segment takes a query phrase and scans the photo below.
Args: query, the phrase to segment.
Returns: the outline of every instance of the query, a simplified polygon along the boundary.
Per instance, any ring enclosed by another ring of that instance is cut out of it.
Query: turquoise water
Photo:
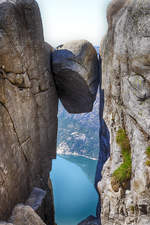
[[[57,225],[76,225],[89,215],[95,215],[98,198],[97,194],[94,188],[94,180],[96,168],[97,161],[78,156],[62,156],[64,157],[57,156],[57,160],[53,160],[53,167],[51,175],[50,174],[53,185],[54,196],[55,212],[55,217]]]

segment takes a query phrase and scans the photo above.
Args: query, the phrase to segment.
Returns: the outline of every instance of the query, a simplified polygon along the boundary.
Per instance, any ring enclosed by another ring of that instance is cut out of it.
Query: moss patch
[[[146,150],[146,154],[149,159],[150,159],[150,146],[148,146]]]
[[[145,164],[146,166],[150,167],[150,160],[147,160]]]
[[[148,159],[145,163],[146,166],[150,167],[150,146],[148,146],[146,150],[146,154]]]
[[[115,185],[115,187],[118,186],[118,189],[115,188],[115,191],[118,191],[119,189],[119,187],[127,188],[128,187],[131,176],[132,165],[131,156],[131,152],[129,140],[124,129],[119,129],[116,136],[116,141],[118,145],[119,145],[121,149],[121,153],[123,158],[123,162],[120,166],[120,167],[115,170],[112,176],[112,183],[111,181],[112,187]]]
[[[132,206],[131,204],[130,209],[132,213],[133,215],[135,211],[135,206],[133,204]]]

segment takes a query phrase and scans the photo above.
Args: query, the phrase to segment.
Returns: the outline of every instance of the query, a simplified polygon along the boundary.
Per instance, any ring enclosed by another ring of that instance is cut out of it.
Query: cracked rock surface
[[[101,214],[102,224],[113,225],[146,225],[150,224],[150,161],[147,151],[150,145],[150,70],[150,28],[149,24],[150,20],[150,1],[146,0],[141,1],[139,0],[113,0],[108,7],[108,16],[107,14],[109,28],[107,34],[104,39],[100,51],[102,58],[102,87],[104,90],[105,99],[104,112],[104,117],[110,133],[110,143],[111,149],[110,157],[104,166],[102,174],[102,179],[97,186],[101,195]],[[119,146],[116,142],[116,134],[119,129],[124,129],[129,140],[131,149],[132,168],[130,181],[130,185],[126,188],[119,187],[114,190],[111,184],[112,176],[115,170],[122,164],[123,160],[121,150]]]
[[[85,40],[80,40],[78,41],[74,41],[66,43],[57,48],[52,54],[52,67],[59,97],[66,110],[70,113],[81,113],[88,112],[92,111],[94,101],[95,101],[97,91],[99,76],[99,65],[96,51],[92,44]]]
[[[40,187],[48,193],[44,205],[44,212],[41,216],[44,220],[46,224],[53,224],[54,220],[53,210],[52,191],[48,187],[48,182],[49,172],[51,168],[51,159],[56,157],[57,110],[57,95],[50,67],[50,48],[48,49],[44,41],[40,12],[36,2],[32,0],[18,0],[14,1],[10,0],[0,1],[0,220],[6,220],[10,215],[13,207],[19,202],[25,202],[29,194],[34,186]]]

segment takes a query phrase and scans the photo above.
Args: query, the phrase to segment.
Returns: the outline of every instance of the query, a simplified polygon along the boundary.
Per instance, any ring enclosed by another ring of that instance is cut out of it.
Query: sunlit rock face
[[[52,55],[52,67],[59,97],[66,110],[71,113],[81,113],[88,112],[92,111],[94,101],[95,101],[98,86],[99,74],[99,67],[97,55],[96,51],[92,44],[85,40],[81,40],[77,41],[74,41],[66,43],[62,45],[55,50]]]
[[[47,224],[53,224],[53,211],[52,194],[47,185],[49,174],[51,167],[51,159],[56,157],[57,110],[57,95],[52,75],[50,71],[50,51],[44,42],[42,26],[40,14],[36,1],[32,0],[18,0],[14,1],[10,0],[2,0],[0,3],[0,132],[0,220],[6,220],[11,213],[12,208],[19,202],[24,202],[34,186],[42,188],[47,191],[47,197],[44,204],[45,211],[42,216]]]
[[[111,2],[108,8],[108,16],[107,14],[109,29],[103,41],[100,52],[102,57],[102,87],[104,90],[105,101],[104,110],[104,118],[109,129],[110,133],[111,154],[104,167],[102,180],[98,185],[101,196],[102,211],[101,213],[102,225],[125,225],[130,224],[135,225],[150,225],[150,162],[148,150],[150,145],[150,72],[150,28],[149,24],[150,20],[150,1],[146,0],[130,0],[123,1],[120,0]],[[121,147],[117,144],[116,139],[117,133],[119,129],[123,129],[128,137],[131,149],[132,169],[128,187],[124,185],[112,186],[112,177],[123,161]]]

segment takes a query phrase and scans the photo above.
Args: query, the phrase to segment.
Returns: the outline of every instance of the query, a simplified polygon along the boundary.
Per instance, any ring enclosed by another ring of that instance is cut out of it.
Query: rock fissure
[[[150,140],[150,135],[144,130],[133,116],[129,114],[127,114],[134,122],[138,128],[144,136],[146,142],[149,142]]]
[[[18,134],[16,130],[15,125],[9,111],[5,105],[5,103],[4,105],[1,101],[0,104],[3,106],[1,107],[5,107],[4,108],[8,114],[11,122],[13,126],[13,129],[15,133],[19,146],[20,149],[22,154],[23,155],[26,162],[28,162],[28,160],[22,148],[22,143],[20,141]]]

